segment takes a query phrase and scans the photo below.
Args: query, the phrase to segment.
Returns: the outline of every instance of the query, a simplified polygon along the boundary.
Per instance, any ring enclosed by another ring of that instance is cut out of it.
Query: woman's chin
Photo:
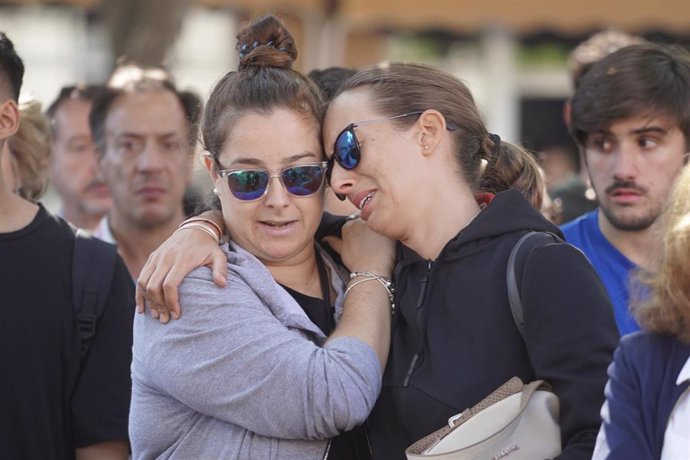
[[[395,225],[391,226],[381,219],[380,220],[376,214],[370,214],[365,221],[370,229],[380,235],[385,236],[390,238],[394,238],[397,233],[393,234],[391,230],[396,229]]]
[[[301,244],[302,245],[290,244],[278,244],[276,245],[271,245],[258,248],[255,254],[264,264],[271,265],[288,262],[300,256],[305,249],[307,245]],[[313,247],[310,243],[309,248]]]

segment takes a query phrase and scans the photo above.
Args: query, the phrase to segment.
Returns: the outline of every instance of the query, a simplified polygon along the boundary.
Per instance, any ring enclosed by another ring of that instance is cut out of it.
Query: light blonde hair
[[[670,194],[668,206],[663,217],[664,233],[658,270],[653,273],[642,273],[638,276],[644,287],[648,289],[646,300],[632,302],[633,312],[638,322],[643,328],[653,332],[672,335],[684,342],[690,343],[690,166],[686,165],[678,176]]]
[[[16,193],[29,201],[36,202],[41,198],[45,191],[48,183],[48,168],[50,153],[50,130],[49,125],[41,110],[41,104],[34,99],[20,100],[19,106],[20,112],[20,122],[18,130],[15,135],[8,139],[8,145],[10,153],[14,160],[17,168],[19,186]]]

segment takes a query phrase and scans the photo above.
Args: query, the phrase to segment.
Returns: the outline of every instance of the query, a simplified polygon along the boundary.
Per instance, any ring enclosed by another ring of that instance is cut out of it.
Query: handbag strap
[[[517,377],[513,377],[474,406],[457,415],[450,418],[448,425],[417,441],[408,448],[407,452],[413,454],[421,454],[430,447],[478,413],[492,405],[518,393],[522,393],[521,402],[519,412],[523,411],[532,395],[537,389],[550,389],[550,386],[542,380],[533,381],[526,385]]]
[[[524,312],[521,296],[518,285],[516,273],[516,263],[519,253],[521,247],[530,239],[536,241],[540,239],[548,239],[555,242],[563,242],[557,235],[547,232],[531,231],[521,237],[512,249],[508,259],[506,277],[507,287],[510,307],[513,318],[517,328],[524,342],[525,342],[525,335]]]

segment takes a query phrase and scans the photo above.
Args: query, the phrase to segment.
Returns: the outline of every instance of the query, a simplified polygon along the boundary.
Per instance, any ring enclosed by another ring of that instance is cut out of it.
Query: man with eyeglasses
[[[92,132],[100,157],[101,170],[113,198],[113,208],[101,222],[95,234],[102,239],[116,243],[133,279],[137,278],[150,253],[171,235],[184,219],[183,198],[191,179],[192,161],[195,143],[194,129],[200,113],[199,100],[195,95],[177,89],[170,75],[161,69],[140,67],[134,64],[124,64],[115,70],[105,89],[94,101],[89,120]]]
[[[97,157],[88,122],[89,113],[93,99],[104,87],[97,85],[78,85],[63,87],[56,99],[49,107],[46,113],[50,123],[52,136],[52,149],[50,173],[51,182],[61,200],[61,208],[59,214],[77,227],[92,230],[96,228],[103,217],[110,209],[112,202],[108,188],[98,172]]]

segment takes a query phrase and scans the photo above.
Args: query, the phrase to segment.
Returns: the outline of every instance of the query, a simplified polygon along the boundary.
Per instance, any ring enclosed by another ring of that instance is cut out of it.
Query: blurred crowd
[[[0,358],[7,368],[0,390],[5,415],[0,423],[1,458],[405,458],[405,448],[442,426],[449,417],[477,403],[509,377],[548,380],[560,400],[561,458],[690,459],[690,59],[685,51],[614,31],[595,34],[572,51],[568,63],[575,91],[563,106],[563,118],[580,152],[554,147],[530,153],[486,130],[469,91],[457,79],[431,67],[389,63],[368,69],[328,68],[301,75],[291,67],[297,54],[289,30],[269,15],[238,34],[239,67],[220,79],[207,101],[179,88],[168,71],[121,61],[104,84],[67,83],[52,102],[20,98],[24,66],[9,37],[0,33],[0,286],[3,293]],[[519,285],[525,305],[523,341],[510,313],[505,283],[507,255],[520,237],[533,231],[552,233],[558,240],[532,248],[520,262]],[[40,202],[50,182],[61,202],[53,215]],[[85,260],[76,257],[80,239],[97,240]],[[201,158],[211,178],[195,179],[194,164]]]

